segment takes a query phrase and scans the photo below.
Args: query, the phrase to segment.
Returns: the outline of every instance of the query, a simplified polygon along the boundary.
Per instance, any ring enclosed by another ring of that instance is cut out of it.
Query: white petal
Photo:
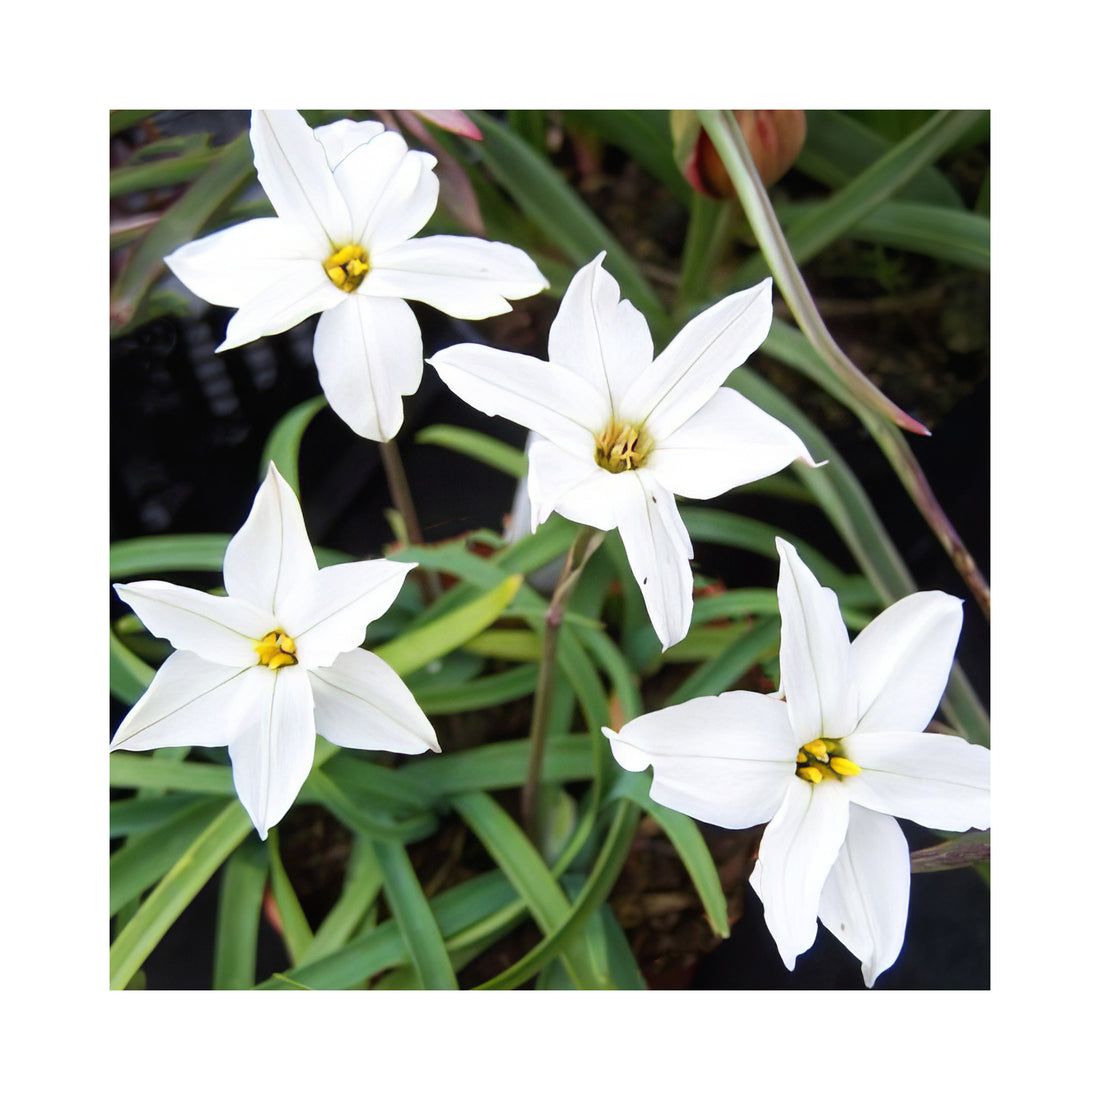
[[[771,325],[771,279],[765,279],[760,285],[727,297],[690,321],[628,390],[622,402],[622,415],[633,422],[644,420],[652,435],[658,439],[666,437],[698,411],[732,372],[762,343]]]
[[[282,621],[286,630],[295,639],[297,660],[303,667],[310,669],[331,664],[340,654],[354,649],[363,643],[368,625],[384,613],[397,597],[406,576],[415,564],[375,560],[351,562],[329,566],[319,571],[308,583],[297,590],[282,612]]]
[[[776,542],[780,557],[780,576],[777,590],[782,623],[781,631],[780,660],[784,693],[791,710],[791,722],[804,744],[818,737],[841,738],[854,727],[856,714],[856,693],[850,670],[850,644],[835,592],[821,586],[790,544],[777,537]]]
[[[110,748],[134,751],[176,746],[220,746],[228,744],[239,730],[243,703],[247,700],[241,689],[241,678],[247,670],[211,663],[188,651],[175,651],[164,661],[145,692],[122,721],[112,740]]]
[[[268,830],[279,822],[293,803],[312,767],[315,745],[315,735],[312,690],[308,673],[302,668],[295,666],[280,669],[274,673],[263,667],[250,670],[245,676],[250,703],[244,728],[228,745],[237,794],[262,839],[266,839]]]
[[[990,751],[949,734],[878,732],[853,734],[843,740],[842,753],[861,768],[860,774],[842,780],[850,799],[870,809],[911,820],[928,828],[961,831],[971,828],[988,829],[990,812]]]
[[[631,487],[630,500],[618,513],[618,527],[632,572],[637,580],[653,626],[664,650],[682,640],[690,627],[693,581],[689,562],[692,555],[690,538],[677,510],[672,494],[647,475],[647,470],[615,474]]]
[[[230,596],[219,596],[162,581],[141,581],[114,586],[119,596],[131,607],[151,633],[170,642],[177,650],[187,650],[217,664],[240,669],[258,663],[255,642],[277,625],[271,617],[249,603]]]
[[[753,692],[737,691],[696,699],[641,716],[625,724],[619,733],[603,728],[616,759],[626,770],[639,771],[652,764],[654,777],[649,796],[656,802],[705,822],[732,829],[747,828],[770,819],[776,813],[794,775],[797,748],[784,703]]]
[[[602,253],[576,273],[566,290],[556,317],[550,328],[548,345],[550,361],[585,377],[600,391],[606,393],[610,404],[614,407],[616,396],[621,398],[635,379],[652,364],[653,356],[652,339],[644,317],[628,300],[620,300],[620,289],[613,277],[601,267],[606,253]]]
[[[859,698],[858,731],[872,731],[877,729],[923,731],[934,715],[946,685],[962,624],[962,601],[943,592],[919,592],[904,598],[878,615],[851,644],[852,667]]]
[[[849,804],[838,782],[826,780],[816,785],[793,777],[778,812],[764,832],[760,844],[758,861],[749,879],[763,903],[766,923],[788,970],[793,970],[797,956],[810,947],[816,937],[819,902],[823,886],[843,842],[849,819]]]
[[[501,415],[530,429],[580,458],[594,455],[595,435],[603,429],[611,414],[606,399],[585,380],[564,369],[529,356],[500,350],[478,344],[466,343],[443,349],[428,360],[448,387],[465,402],[491,416]]]
[[[420,231],[431,216],[438,202],[439,182],[433,170],[436,160],[430,154],[409,150],[401,136],[388,130],[344,159],[336,173],[337,182],[346,198],[352,214],[354,239],[363,243],[369,252],[372,269],[387,251]]]
[[[259,218],[238,224],[184,245],[164,258],[167,266],[190,290],[205,301],[224,306],[238,307],[259,295],[282,277],[297,270],[296,260],[324,261],[328,254],[320,248],[310,249],[311,242],[296,231],[293,225],[277,218]]]
[[[847,836],[823,888],[820,901],[820,920],[848,950],[861,960],[865,983],[870,988],[879,975],[894,963],[902,947],[907,920],[910,885],[910,854],[904,834],[892,817],[851,805]]]
[[[399,299],[371,298],[361,294],[348,294],[340,306],[323,314],[318,323],[314,341],[314,355],[325,396],[338,416],[360,436],[379,441],[392,440],[403,422],[402,396],[413,393],[419,388],[423,369],[423,350],[419,324],[407,303]]]
[[[350,241],[351,223],[347,206],[329,166],[324,147],[297,111],[281,110],[277,111],[253,111],[250,134],[259,181],[278,215],[302,227],[319,246],[344,244]]]
[[[229,595],[269,613],[276,626],[288,629],[281,621],[283,609],[297,588],[309,583],[319,572],[297,497],[271,462],[246,521],[228,543],[223,564],[224,584]]]
[[[528,453],[528,470],[527,485],[532,511],[532,530],[538,527],[554,510],[577,523],[607,531],[617,526],[617,501],[626,485],[619,477],[596,465],[593,454],[582,458],[564,450],[548,440],[533,437]]]
[[[777,472],[797,459],[813,465],[811,456],[795,433],[732,389],[720,388],[699,411],[669,436],[660,440],[647,458],[646,467],[659,481],[676,494],[699,499],[707,499]]]
[[[371,252],[371,271],[362,288],[367,294],[395,296],[424,302],[454,317],[479,319],[507,312],[511,309],[508,299],[525,298],[546,288],[548,284],[526,253],[511,245],[477,238],[442,235],[403,241],[378,254]]]
[[[355,649],[341,655],[330,667],[310,671],[316,705],[317,731],[329,741],[343,747],[417,754],[427,750],[440,751],[436,736],[429,721],[397,674],[381,658],[364,650]]]
[[[341,163],[351,152],[381,134],[385,128],[381,122],[371,120],[365,121],[356,121],[348,119],[342,119],[313,129],[314,136],[321,144],[324,150],[328,167],[335,173]]]
[[[279,277],[257,295],[243,304],[229,321],[224,341],[216,350],[220,352],[249,342],[260,337],[283,332],[311,316],[339,305],[347,295],[333,284],[325,273],[323,264],[311,259],[281,261],[274,273]]]

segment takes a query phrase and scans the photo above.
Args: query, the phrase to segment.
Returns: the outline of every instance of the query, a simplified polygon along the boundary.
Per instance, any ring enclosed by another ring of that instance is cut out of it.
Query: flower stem
[[[390,440],[379,443],[382,461],[392,501],[402,518],[409,545],[422,544],[424,540],[401,457],[395,441]],[[420,586],[425,606],[442,593],[438,576],[434,572],[417,569],[414,573],[414,577]]]
[[[528,769],[521,796],[521,816],[527,835],[536,843],[536,809],[556,672],[556,656],[558,636],[567,602],[580,577],[584,565],[602,542],[604,532],[588,527],[581,527],[569,551],[545,616],[545,628],[531,724]]]

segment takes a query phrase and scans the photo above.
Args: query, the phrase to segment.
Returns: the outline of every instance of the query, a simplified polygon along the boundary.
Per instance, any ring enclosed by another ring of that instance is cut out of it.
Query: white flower
[[[296,111],[257,111],[252,114],[251,137],[258,177],[278,216],[244,222],[183,246],[164,260],[186,287],[208,302],[237,308],[219,351],[283,331],[320,312],[313,350],[323,391],[335,412],[359,435],[382,442],[395,436],[403,420],[402,396],[416,392],[422,376],[423,352],[419,325],[405,299],[419,300],[456,317],[478,319],[509,311],[508,299],[533,295],[549,285],[526,254],[511,245],[466,237],[442,236],[414,239],[436,208],[439,186],[431,154],[409,150],[401,136],[374,122],[341,121],[312,130]]]
[[[368,624],[391,606],[412,564],[376,560],[318,568],[296,496],[272,464],[244,525],[227,546],[223,568],[226,597],[156,580],[114,586],[153,634],[168,639],[175,648],[117,730],[110,749],[143,750],[167,746],[228,746],[236,791],[262,839],[289,809],[312,767],[316,732],[339,746],[415,754],[439,748],[433,728],[397,674],[377,656],[360,648]]]
[[[791,430],[721,383],[761,344],[771,325],[771,280],[726,298],[692,320],[655,359],[646,320],[628,300],[620,301],[618,283],[602,268],[603,252],[573,277],[549,334],[549,362],[470,343],[444,349],[428,360],[446,384],[466,402],[491,415],[504,415],[541,436],[530,446],[528,484],[535,528],[554,510],[575,522],[605,530],[618,528],[656,633],[665,649],[686,636],[692,608],[691,541],[676,508],[674,493],[704,500],[778,471],[796,459],[813,464],[803,444]]]
[[[859,959],[867,986],[895,961],[903,943],[908,905],[911,857],[896,815],[930,828],[958,831],[989,826],[989,751],[957,737],[924,732],[938,705],[948,678],[962,620],[961,600],[940,592],[915,593],[890,606],[850,643],[835,593],[819,584],[791,546],[777,538],[781,561],[778,595],[782,621],[780,655],[782,699],[741,691],[697,699],[628,721],[619,734],[604,728],[619,764],[635,772],[653,764],[652,799],[661,804],[725,828],[746,828],[769,820],[750,881],[763,902],[766,921],[788,970],[816,938],[817,918]]]

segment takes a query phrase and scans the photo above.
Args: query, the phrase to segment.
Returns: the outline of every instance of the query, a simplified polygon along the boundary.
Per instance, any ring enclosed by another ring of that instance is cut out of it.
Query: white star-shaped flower
[[[528,485],[535,528],[554,510],[575,522],[604,530],[618,529],[655,630],[664,649],[683,639],[689,627],[692,601],[691,540],[675,506],[675,494],[704,500],[774,473],[796,460],[814,463],[795,433],[722,382],[761,344],[771,325],[771,280],[722,300],[689,322],[656,359],[646,320],[628,300],[620,300],[618,284],[602,267],[603,252],[572,278],[548,337],[549,362],[476,344],[463,344],[444,349],[428,360],[446,384],[465,401],[490,415],[504,415],[540,436],[529,449]]]
[[[259,179],[278,216],[247,221],[185,245],[164,259],[171,271],[194,293],[208,302],[236,308],[219,351],[288,329],[319,312],[313,351],[324,393],[335,412],[359,435],[382,442],[394,438],[403,420],[402,396],[416,392],[422,376],[423,351],[419,325],[405,298],[421,301],[457,318],[479,319],[509,311],[509,298],[523,298],[547,288],[547,282],[524,251],[503,243],[446,235],[414,239],[436,208],[439,186],[431,154],[409,150],[402,137],[375,122],[340,121],[312,130],[296,111],[254,111],[250,132]]]
[[[368,625],[392,605],[412,564],[381,560],[345,563],[318,569],[297,498],[272,463],[244,525],[227,546],[223,568],[226,597],[158,581],[114,585],[152,634],[167,639],[175,648],[117,730],[110,749],[144,750],[167,746],[228,746],[236,791],[262,839],[289,809],[312,768],[316,732],[338,746],[414,754],[440,750],[435,733],[407,687],[382,659],[360,648]]]
[[[962,622],[962,601],[941,592],[916,592],[885,610],[850,643],[835,593],[819,584],[789,544],[777,538],[781,562],[778,596],[782,622],[780,657],[782,698],[738,691],[693,700],[631,720],[617,733],[604,729],[619,765],[634,772],[653,765],[652,799],[700,820],[728,828],[746,828],[767,821],[750,881],[763,902],[766,922],[787,968],[815,941],[818,917],[861,962],[867,986],[895,961],[905,938],[911,859],[897,816],[931,828],[957,831],[989,827],[989,752],[958,737],[924,732],[935,712],[947,681]]]

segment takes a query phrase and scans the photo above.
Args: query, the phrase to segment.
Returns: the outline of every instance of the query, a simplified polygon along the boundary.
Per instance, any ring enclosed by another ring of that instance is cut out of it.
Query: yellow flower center
[[[254,647],[259,657],[259,663],[266,666],[275,671],[282,667],[297,664],[295,641],[288,635],[280,630],[274,630],[265,635]]]
[[[860,767],[848,759],[838,755],[841,747],[838,741],[831,739],[818,738],[802,746],[796,757],[796,774],[804,780],[816,784],[825,779],[856,775],[861,771]]]
[[[369,257],[365,249],[359,244],[349,244],[334,252],[323,264],[326,273],[331,281],[340,289],[350,293],[357,289],[370,269]]]
[[[645,464],[646,457],[652,447],[651,443],[640,430],[630,425],[623,425],[613,421],[596,437],[595,460],[600,467],[613,473],[618,473],[639,468]]]

